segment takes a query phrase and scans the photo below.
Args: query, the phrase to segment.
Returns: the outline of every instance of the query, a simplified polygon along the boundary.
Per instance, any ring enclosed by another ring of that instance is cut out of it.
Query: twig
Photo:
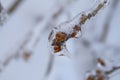
[[[107,17],[104,24],[103,30],[100,41],[104,42],[106,39],[109,32],[110,24],[114,15],[116,8],[120,0],[113,0],[113,2],[111,8],[108,13]]]
[[[13,5],[9,8],[7,12],[10,13],[14,12],[15,9],[16,11],[16,9],[22,1],[25,1],[23,0],[16,0]]]
[[[76,38],[78,36],[79,32],[83,31],[81,30],[82,24],[83,26],[86,22],[88,20],[95,16],[108,2],[110,0],[104,0],[103,2],[99,3],[95,9],[91,11],[87,12],[83,12],[83,13],[78,15],[71,20],[59,25],[53,29],[49,36],[49,38],[48,38],[52,47],[53,51],[53,53],[54,53],[61,56],[62,55],[68,55],[63,53],[67,52],[66,48],[66,44],[65,44],[68,39],[72,38]]]
[[[113,67],[113,69],[109,71],[104,72],[108,75],[109,75],[116,71],[120,69],[120,66],[116,67]]]

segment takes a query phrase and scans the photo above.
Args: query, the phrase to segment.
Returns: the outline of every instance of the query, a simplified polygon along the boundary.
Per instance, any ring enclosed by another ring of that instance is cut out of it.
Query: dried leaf
[[[61,46],[54,46],[54,53],[56,53],[60,51],[61,51]]]
[[[98,63],[99,63],[103,66],[105,66],[106,65],[103,59],[99,58],[98,57],[98,61],[97,59]]]
[[[30,57],[32,55],[28,52],[24,52],[23,55],[23,59],[27,61]]]

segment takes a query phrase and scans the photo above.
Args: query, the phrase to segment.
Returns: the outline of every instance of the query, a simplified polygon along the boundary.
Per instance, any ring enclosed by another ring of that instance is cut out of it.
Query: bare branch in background
[[[1,13],[3,8],[1,2],[0,3],[0,13]]]
[[[111,8],[108,13],[107,16],[107,17],[104,24],[103,31],[101,36],[101,40],[99,41],[105,41],[109,32],[110,24],[112,20],[112,19],[114,16],[115,11],[118,4],[119,4],[119,0],[113,0]]]
[[[13,4],[8,10],[7,12],[10,13],[14,12],[15,9],[20,5],[22,1],[25,1],[23,0],[16,0]]]
[[[4,69],[11,61],[11,60],[22,57],[25,61],[29,60],[29,59],[37,45],[41,38],[42,34],[42,32],[45,32],[45,28],[50,26],[47,25],[50,24],[54,24],[52,22],[58,17],[60,16],[61,12],[61,8],[60,8],[55,12],[53,12],[50,16],[52,17],[48,20],[46,20],[46,19],[42,21],[40,20],[35,27],[33,27],[29,33],[28,33],[23,41],[23,42],[14,53],[10,53],[12,54],[10,55],[5,59],[3,63],[0,64],[3,65]],[[50,63],[53,63],[53,60],[54,56],[50,56],[50,58],[48,66],[49,69],[46,70],[50,70],[52,68],[49,68],[53,65]],[[49,71],[45,71],[47,72],[46,74],[47,76]],[[21,1],[16,2],[18,3],[19,2],[20,4]],[[14,10],[12,12],[16,9],[14,7]],[[17,4],[16,6],[18,6]]]
[[[47,78],[50,74],[52,70],[54,62],[54,57],[55,56],[51,55],[50,56],[47,69],[45,73],[44,79],[45,78]]]
[[[7,17],[7,13],[5,9],[3,7],[0,1],[0,28],[2,26],[5,21]]]
[[[113,67],[113,69],[109,71],[104,72],[108,75],[109,75],[118,70],[120,70],[120,66],[116,67]]]

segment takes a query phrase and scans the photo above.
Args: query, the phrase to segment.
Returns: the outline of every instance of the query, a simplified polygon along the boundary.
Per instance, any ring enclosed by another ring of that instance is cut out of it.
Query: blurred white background
[[[0,0],[1,3],[7,13],[6,19],[3,23],[3,25],[0,25],[0,80],[85,80],[85,75],[87,71],[93,70],[95,69],[97,65],[97,61],[95,60],[99,57],[101,57],[105,60],[109,62],[107,63],[110,65],[120,66],[119,62],[120,58],[120,35],[119,37],[120,29],[120,14],[119,16],[120,10],[120,1],[118,0],[111,0],[111,2],[94,17],[86,22],[82,29],[83,35],[82,39],[70,39],[67,43],[67,47],[70,52],[74,57],[72,59],[65,56],[56,56],[52,55],[49,49],[49,45],[48,36],[52,29],[54,27],[66,21],[70,20],[75,16],[83,11],[87,11],[91,10],[95,7],[97,6],[94,5],[100,1],[96,2],[98,0]],[[110,75],[110,79],[108,80],[119,80],[120,78],[120,70],[116,71]],[[84,40],[89,42],[92,45],[89,47],[84,44]],[[111,70],[111,66],[107,66],[105,69],[110,68]],[[109,64],[111,60],[114,62],[110,64]],[[94,49],[95,53],[91,51]],[[113,52],[110,50],[115,49]],[[111,53],[109,54],[106,53]]]

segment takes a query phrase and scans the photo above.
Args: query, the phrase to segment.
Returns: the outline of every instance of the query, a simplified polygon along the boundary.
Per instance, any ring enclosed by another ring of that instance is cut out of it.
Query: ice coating
[[[68,55],[69,52],[68,51],[66,48],[66,41],[70,38],[76,38],[82,36],[81,35],[81,28],[80,23],[80,19],[79,15],[76,19],[75,17],[74,19],[67,22],[61,24],[54,28],[51,33],[49,37],[50,45],[52,45],[52,47],[51,47],[53,51],[51,52],[54,53],[60,56]],[[79,36],[78,35],[79,33]]]
[[[82,31],[82,24],[83,26],[86,22],[88,20],[95,16],[108,2],[107,1],[109,0],[103,0],[98,3],[96,8],[88,11],[84,11],[73,18],[72,20],[68,21],[65,22],[61,24],[56,27],[54,27],[50,34],[48,38],[51,46],[51,49],[52,53],[57,55],[62,56],[68,55],[70,54],[66,47],[66,41],[71,38],[76,38],[81,37],[82,33],[81,35]]]

